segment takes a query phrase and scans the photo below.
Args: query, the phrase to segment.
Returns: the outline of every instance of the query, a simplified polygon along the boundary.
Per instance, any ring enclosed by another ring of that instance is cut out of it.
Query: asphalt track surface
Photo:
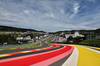
[[[41,49],[37,49],[39,51],[33,51],[36,49],[29,50],[25,53],[20,54],[16,54],[15,52],[15,55],[5,56],[0,58],[1,59],[0,64],[0,66],[31,66],[29,65],[34,66],[50,66],[48,65],[52,66],[56,66],[54,65],[59,66],[61,66],[68,58],[71,54],[74,49],[74,47],[65,45],[51,44],[53,43],[47,44],[46,44],[44,40],[42,43],[42,47],[43,46]],[[45,47],[44,49],[42,48]],[[31,51],[33,52],[28,52]]]
[[[17,52],[30,50],[43,48],[51,46],[45,43],[45,41],[49,39],[51,36],[50,36],[44,39],[43,40],[42,42],[41,40],[41,46],[40,47],[32,48],[19,49],[7,50],[0,50],[0,55],[3,54],[7,53],[5,54],[9,53],[12,53]]]
[[[63,47],[65,46],[59,46],[59,47],[50,49],[38,51],[25,53],[12,55],[11,56],[1,57],[0,59],[3,59],[16,57],[27,55],[40,53],[50,51],[58,49]],[[53,46],[55,47],[55,45]]]
[[[59,45],[57,45],[58,48],[55,49],[55,50],[52,51],[48,51],[48,52],[42,52],[42,53],[38,53],[38,54],[32,54],[27,56],[22,56],[22,57],[15,57],[15,58],[6,59],[6,60],[5,59],[0,61],[0,64],[1,66],[6,66],[7,64],[8,66],[13,66],[14,65],[14,66],[29,66],[29,65],[32,65],[32,66],[40,66],[41,64],[45,64],[41,66],[47,66],[57,61],[57,60],[59,60],[71,54],[71,52],[74,50],[72,48],[71,46],[62,46],[62,45],[59,46]],[[64,56],[64,57],[61,56],[60,54],[63,54],[63,53],[68,52],[67,55]],[[71,52],[68,52],[68,51],[71,51]],[[61,58],[59,59],[59,57]],[[45,63],[46,61],[47,63]],[[58,57],[55,57],[58,56]],[[57,58],[55,59],[55,58]],[[41,62],[39,63],[39,62]],[[16,64],[16,63],[18,63]],[[34,64],[36,64],[34,65]],[[65,49],[66,49],[66,50]],[[60,56],[59,55],[60,55]],[[52,61],[51,60],[52,60]],[[51,62],[50,62],[51,61]],[[53,65],[52,66],[53,66]]]
[[[63,63],[69,58],[72,53],[67,56],[61,59],[54,63],[48,66],[62,66]]]
[[[100,53],[95,52],[91,50],[90,50],[83,46],[75,45],[70,46],[66,45],[51,43],[46,44],[45,41],[47,40],[43,41],[42,42],[42,47],[38,48],[31,48],[31,50],[27,50],[26,52],[26,48],[24,51],[21,51],[24,53],[18,54],[15,52],[11,53],[11,55],[9,56],[0,57],[0,66],[62,66],[65,62],[72,54],[74,49],[75,46],[77,49],[78,49],[79,53],[78,63],[77,66],[100,66],[100,62],[99,64],[100,58]],[[97,49],[93,47],[88,47],[91,48]],[[73,48],[72,46],[73,46],[74,46]],[[20,50],[19,48],[18,50]],[[14,53],[16,54],[13,54]]]

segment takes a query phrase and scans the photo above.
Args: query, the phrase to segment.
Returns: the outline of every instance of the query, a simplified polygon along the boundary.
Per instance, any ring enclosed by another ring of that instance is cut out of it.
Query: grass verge
[[[55,38],[54,34],[52,37],[53,38]]]
[[[47,40],[47,43],[51,43],[52,40]]]
[[[100,40],[92,39],[94,40],[85,40],[79,43],[82,44],[90,46],[100,47]]]
[[[52,40],[47,40],[47,43],[51,43]],[[55,38],[54,34],[51,38]]]
[[[33,47],[31,48],[41,46],[41,44],[39,43],[36,44],[27,46],[21,46],[23,47],[19,46],[21,47],[0,47],[0,49],[11,49],[22,48],[28,48]]]

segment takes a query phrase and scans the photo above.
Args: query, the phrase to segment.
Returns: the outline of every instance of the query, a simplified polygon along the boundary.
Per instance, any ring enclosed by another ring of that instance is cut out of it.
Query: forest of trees
[[[59,34],[63,32],[65,33],[69,33],[73,34],[77,31],[82,34],[93,34],[91,33],[98,35],[100,35],[100,28],[99,28],[95,30],[74,30],[66,31],[68,30],[63,31],[51,32],[51,33],[55,34]]]
[[[19,28],[7,26],[0,26],[0,31],[9,31],[22,32],[30,31],[39,32],[45,32],[43,31],[39,31],[32,29]]]
[[[19,35],[16,34],[0,34],[0,45],[3,45],[4,43],[11,44],[18,44],[17,40],[16,42],[16,37]]]
[[[16,38],[18,37],[22,37],[31,36],[32,40],[33,38],[35,42],[36,41],[35,37],[37,36],[41,36],[43,34],[36,33],[32,34],[34,33],[22,34],[11,33],[9,34],[5,33],[1,33],[0,36],[0,45],[3,45],[4,43],[11,44],[19,44],[17,40],[16,42]],[[43,31],[39,31],[31,29],[18,28],[14,27],[4,26],[0,26],[0,32],[25,32],[30,31],[37,32],[41,32],[46,33]]]
[[[0,34],[0,45],[3,45],[5,43],[12,45],[10,44],[21,44],[17,42],[19,41],[16,41],[16,38],[19,37],[24,37],[31,36],[32,40],[33,38],[35,42],[36,41],[35,37],[37,36],[41,36],[43,34],[34,34],[30,33],[32,34]],[[24,42],[23,41],[23,43],[24,43]],[[25,43],[26,43],[26,42],[25,41]]]

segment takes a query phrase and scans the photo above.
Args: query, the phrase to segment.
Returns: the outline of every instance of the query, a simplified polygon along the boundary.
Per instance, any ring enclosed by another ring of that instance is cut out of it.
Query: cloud
[[[94,23],[95,24],[95,28],[98,28],[98,27],[100,24],[100,23],[97,23],[100,21],[99,17],[100,19],[99,9],[100,11],[99,3],[95,4],[97,5],[94,5],[94,7],[92,2],[91,4],[89,0],[87,1],[83,0],[85,1],[78,0],[80,1],[76,0],[58,0],[60,1],[54,0],[0,0],[0,25],[4,25],[18,27],[34,29],[39,30],[50,31],[48,32],[53,31],[65,30],[82,29],[92,29],[91,26],[92,28]],[[90,6],[92,5],[93,7],[91,8]],[[93,10],[94,8],[94,12]],[[97,27],[96,26],[97,24]]]
[[[25,14],[29,14],[31,12],[29,10],[25,10],[24,12]]]
[[[75,16],[79,11],[79,7],[80,7],[78,2],[75,2],[73,6],[73,14],[69,17],[71,18]]]
[[[79,7],[80,7],[78,3],[75,3],[74,6],[74,14],[77,14],[78,12]]]

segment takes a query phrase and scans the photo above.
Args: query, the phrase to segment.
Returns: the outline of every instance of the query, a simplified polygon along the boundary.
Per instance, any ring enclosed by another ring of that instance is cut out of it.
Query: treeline
[[[16,42],[16,36],[17,38],[18,34],[0,34],[0,45],[3,45],[4,43],[11,44],[18,44],[17,40]]]
[[[81,42],[78,43],[80,44],[90,46],[100,47],[100,40],[92,39],[90,40],[85,40]]]
[[[20,44],[17,40],[16,42],[16,38],[19,37],[24,37],[31,36],[31,39],[33,39],[35,43],[36,39],[34,38],[37,36],[41,36],[43,34],[35,33],[29,32],[31,33],[26,34],[22,34],[10,33],[6,34],[8,33],[4,34],[6,33],[1,33],[0,36],[0,45],[7,44]],[[25,32],[30,31],[37,32],[41,32],[46,33],[43,31],[39,31],[31,29],[19,28],[6,26],[0,26],[0,32]],[[24,41],[26,42],[22,42],[24,43],[28,43],[28,41]]]
[[[7,45],[16,44],[21,44],[28,43],[28,41],[27,41],[20,43],[15,39],[18,37],[25,37],[30,36],[32,40],[33,39],[35,43],[36,39],[36,36],[42,36],[42,34],[34,34],[30,33],[32,34],[0,34],[0,45],[4,45],[2,44],[7,43]]]
[[[51,32],[53,34],[59,34],[63,32],[66,33],[73,34],[77,31],[82,34],[93,34],[100,35],[100,28],[99,28],[95,30],[72,30],[68,31],[68,30],[63,31]]]
[[[86,40],[86,38],[84,37],[75,37],[69,36],[69,38],[68,38],[66,43],[73,44],[80,44],[78,43],[84,40]]]
[[[9,31],[22,32],[30,31],[39,32],[45,32],[43,31],[39,31],[32,29],[19,28],[7,26],[1,26],[0,24],[0,31]]]
[[[66,42],[68,44],[76,44],[89,46],[100,47],[100,40],[93,39],[89,40],[91,39],[86,39],[86,37],[76,37],[74,38],[71,36],[70,35]]]

